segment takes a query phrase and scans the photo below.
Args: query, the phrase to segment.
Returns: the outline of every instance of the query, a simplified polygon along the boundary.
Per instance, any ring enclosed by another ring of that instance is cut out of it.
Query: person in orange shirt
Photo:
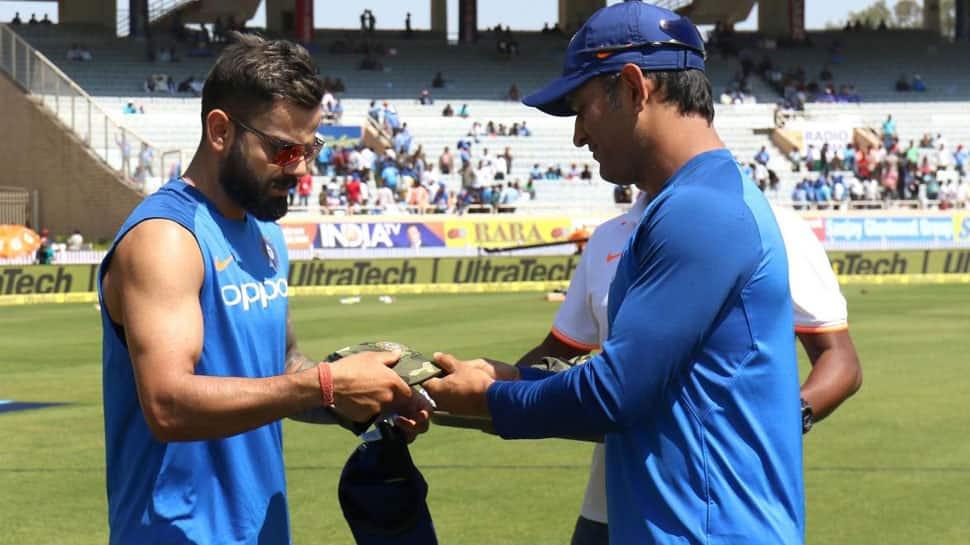
[[[418,213],[425,213],[428,207],[429,201],[429,194],[426,188],[422,185],[418,179],[412,179],[412,183],[410,188],[408,188],[407,199],[407,205],[410,211]]]

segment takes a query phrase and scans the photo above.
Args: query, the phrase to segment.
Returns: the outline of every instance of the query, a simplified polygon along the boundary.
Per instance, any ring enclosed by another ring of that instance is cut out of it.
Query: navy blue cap
[[[382,439],[361,444],[350,457],[342,472],[338,488],[339,502],[357,545],[438,545],[432,519],[426,501],[428,485],[414,464],[402,432],[384,421],[377,423]]]
[[[525,97],[522,103],[558,117],[575,115],[564,98],[590,79],[598,75],[619,72],[625,64],[632,63],[648,71],[674,71],[690,69],[705,70],[705,54],[703,38],[690,20],[666,9],[637,0],[629,0],[597,10],[573,36],[567,48],[562,75],[537,92]]]

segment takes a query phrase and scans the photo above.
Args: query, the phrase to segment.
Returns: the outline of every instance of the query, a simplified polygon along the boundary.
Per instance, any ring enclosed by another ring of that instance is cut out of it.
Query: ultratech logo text
[[[836,258],[831,260],[832,266],[836,274],[845,275],[880,274],[907,274],[908,260],[904,258],[897,251],[888,257],[874,259],[867,257],[862,253],[847,252],[842,259]]]
[[[564,264],[547,265],[539,264],[536,259],[523,259],[519,260],[515,263],[503,265],[493,264],[491,259],[459,260],[455,265],[452,282],[457,283],[527,282],[558,281],[569,281],[576,264],[575,258],[571,258]]]
[[[0,294],[7,295],[42,294],[47,293],[67,293],[71,291],[74,278],[72,274],[68,273],[64,267],[57,267],[55,272],[53,268],[46,267],[42,270],[50,270],[50,273],[38,273],[38,268],[32,268],[28,272],[21,268],[8,268],[0,269]]]
[[[424,284],[518,282],[569,281],[578,261],[576,257],[557,256],[553,257],[544,256],[537,258],[512,258],[508,257],[486,258],[456,258],[345,260],[302,262],[290,264],[289,285],[294,286],[404,285]]]
[[[399,266],[390,266],[386,264],[374,264],[370,260],[347,263],[336,262],[312,262],[296,263],[291,266],[289,276],[289,283],[295,286],[363,285],[386,285],[415,284],[417,280],[418,269],[408,260],[404,260]]]
[[[256,304],[265,309],[273,299],[288,297],[288,284],[286,279],[281,278],[276,280],[266,280],[261,283],[249,282],[238,285],[226,285],[221,288],[221,293],[225,305],[230,307],[242,304],[243,311],[248,311]]]
[[[970,273],[970,251],[948,251],[946,255],[942,268],[942,273],[947,274]]]
[[[914,251],[903,251],[832,252],[829,256],[834,271],[840,275],[868,275],[913,274],[970,274],[970,250],[934,250]]]

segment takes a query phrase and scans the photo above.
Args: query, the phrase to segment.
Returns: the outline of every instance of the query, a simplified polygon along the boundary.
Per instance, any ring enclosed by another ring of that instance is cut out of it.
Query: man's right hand
[[[391,352],[363,352],[346,357],[329,364],[333,378],[334,408],[340,414],[356,422],[364,422],[381,412],[383,408],[410,398],[413,392],[404,381],[390,368],[400,359],[401,354],[398,350]]]

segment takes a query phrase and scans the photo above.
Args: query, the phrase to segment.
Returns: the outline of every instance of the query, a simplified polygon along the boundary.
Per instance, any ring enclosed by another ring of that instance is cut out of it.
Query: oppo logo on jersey
[[[227,285],[222,287],[221,292],[223,300],[226,306],[230,307],[241,305],[244,311],[249,311],[251,307],[257,306],[266,309],[271,301],[281,297],[288,298],[288,284],[285,278],[274,280],[266,280],[261,283],[255,282],[249,282],[238,285]]]

